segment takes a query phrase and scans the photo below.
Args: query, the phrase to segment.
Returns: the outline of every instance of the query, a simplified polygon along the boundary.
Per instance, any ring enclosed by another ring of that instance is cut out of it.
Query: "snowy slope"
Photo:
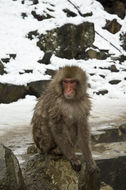
[[[110,15],[109,13],[105,12],[101,4],[94,0],[71,0],[79,9],[83,13],[91,12],[94,14],[90,17],[81,17],[75,7],[66,0],[40,0],[40,3],[36,5],[32,5],[32,1],[26,0],[24,5],[21,0],[14,1],[12,0],[0,0],[0,59],[9,57],[9,54],[16,54],[16,59],[11,59],[9,63],[3,63],[8,74],[0,75],[0,83],[25,84],[29,82],[38,80],[49,79],[50,76],[44,74],[47,69],[56,69],[67,64],[79,65],[83,69],[87,71],[90,85],[89,93],[92,98],[93,108],[90,119],[92,123],[95,122],[112,121],[124,118],[124,113],[126,113],[126,72],[126,61],[121,64],[117,61],[114,62],[119,72],[115,73],[111,73],[110,70],[101,69],[101,67],[107,67],[112,65],[113,63],[111,59],[103,60],[90,59],[86,61],[73,59],[71,60],[63,59],[59,58],[54,55],[52,56],[50,65],[46,65],[36,62],[43,57],[44,53],[36,45],[37,39],[29,40],[26,36],[30,31],[37,30],[41,33],[46,33],[46,31],[61,26],[66,23],[80,24],[85,21],[93,22],[95,26],[95,31],[99,32],[108,42],[96,34],[94,44],[96,46],[100,49],[105,49],[115,56],[123,54],[126,55],[121,46],[119,39],[119,34],[122,32],[126,33],[126,18],[122,20],[117,15]],[[36,98],[28,95],[24,100],[20,100],[14,103],[8,104],[0,104],[0,134],[2,135],[6,128],[7,132],[12,127],[29,125],[32,115],[34,106],[36,102]],[[105,19],[113,20],[111,19],[116,18],[118,22],[122,25],[121,31],[113,35],[106,30],[101,29],[105,24]],[[31,10],[36,10],[37,13],[43,14],[47,13],[52,15],[55,18],[46,19],[42,21],[36,21],[31,14]],[[65,13],[61,10],[65,9],[66,7],[78,15],[75,17],[67,17]],[[104,97],[96,95],[94,92],[104,89],[110,91]],[[115,85],[109,84],[109,81],[114,79],[122,80],[119,84]],[[20,72],[27,70],[33,70],[33,73],[25,73],[21,75]],[[26,12],[27,16],[24,20],[21,15],[21,14]],[[120,52],[112,46],[109,42],[115,45],[120,51]],[[104,74],[105,78],[99,77]],[[54,12],[50,11],[51,8]],[[94,75],[90,75],[92,72]]]
[[[50,30],[56,27],[61,26],[66,23],[72,23],[77,24],[81,23],[85,21],[93,22],[95,25],[95,30],[101,34],[105,38],[117,47],[120,51],[120,52],[116,49],[108,42],[96,34],[95,39],[94,45],[101,49],[109,50],[109,53],[113,54],[116,56],[122,53],[124,55],[126,54],[120,45],[119,36],[120,32],[126,32],[126,18],[122,20],[116,15],[110,15],[109,13],[105,12],[101,4],[96,1],[92,0],[77,0],[79,1],[71,0],[78,8],[82,13],[92,12],[94,14],[90,17],[81,17],[78,12],[72,4],[66,0],[45,0],[47,1],[41,0],[39,1],[40,3],[36,5],[32,5],[32,1],[26,0],[23,5],[21,0],[16,1],[8,0],[0,0],[0,58],[3,58],[9,56],[8,54],[17,54],[16,59],[11,59],[8,64],[4,63],[7,73],[8,74],[0,75],[0,82],[5,83],[21,84],[25,84],[31,81],[46,79],[50,79],[50,76],[44,74],[47,68],[53,69],[57,69],[59,66],[67,64],[73,64],[78,65],[88,72],[88,74],[92,73],[96,74],[91,77],[89,75],[89,80],[91,87],[90,91],[91,95],[98,90],[102,90],[106,89],[110,92],[106,96],[112,97],[116,97],[125,96],[126,90],[126,81],[124,80],[126,76],[125,72],[123,71],[126,67],[126,60],[121,66],[116,60],[116,67],[121,71],[117,73],[112,73],[108,70],[101,70],[100,67],[107,67],[113,64],[109,57],[107,60],[97,60],[95,59],[86,61],[82,60],[68,60],[59,58],[53,55],[51,59],[51,65],[46,65],[38,63],[37,61],[42,58],[44,54],[36,45],[36,39],[32,40],[27,39],[26,36],[29,32],[37,29],[41,33],[46,33],[46,30]],[[101,28],[105,25],[105,19],[113,20],[111,19],[116,18],[118,22],[122,25],[121,31],[113,35],[113,34]],[[48,13],[53,16],[53,18],[42,20],[44,21],[37,21],[31,14],[31,10],[36,10],[37,13],[44,14]],[[75,17],[67,17],[63,10],[63,9],[67,8],[76,13],[78,15]],[[119,84],[115,85],[111,85],[107,82],[114,79],[122,80]],[[28,69],[33,71],[33,73],[25,73],[22,75],[18,74]],[[21,15],[24,11],[28,16],[23,19]],[[105,79],[104,79],[98,75],[103,74],[105,75]]]

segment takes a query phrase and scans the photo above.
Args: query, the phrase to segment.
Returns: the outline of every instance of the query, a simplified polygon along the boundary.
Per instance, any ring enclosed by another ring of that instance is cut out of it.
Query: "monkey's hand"
[[[98,173],[96,174],[100,173],[100,171],[97,165],[95,164],[97,163],[92,163],[94,164],[90,164],[86,167],[88,167],[88,170],[91,175],[95,173]]]
[[[79,159],[77,158],[73,158],[75,159],[71,159],[71,161],[70,161],[73,169],[77,172],[79,172],[81,169],[81,163]]]

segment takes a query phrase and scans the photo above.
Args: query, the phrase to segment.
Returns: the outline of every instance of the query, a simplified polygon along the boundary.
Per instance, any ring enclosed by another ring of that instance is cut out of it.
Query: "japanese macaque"
[[[96,168],[96,164],[92,157],[91,151],[90,140],[90,132],[88,124],[88,117],[91,105],[87,92],[87,78],[85,72],[81,68],[74,66],[66,66],[58,70],[57,72],[42,96],[39,98],[35,108],[34,113],[32,120],[33,132],[33,138],[36,145],[40,150],[44,154],[53,153],[58,154],[62,154],[70,161],[72,166],[75,171],[79,171],[81,168],[81,162],[75,154],[75,147],[77,141],[79,147],[83,154],[85,160],[89,169],[92,173]]]

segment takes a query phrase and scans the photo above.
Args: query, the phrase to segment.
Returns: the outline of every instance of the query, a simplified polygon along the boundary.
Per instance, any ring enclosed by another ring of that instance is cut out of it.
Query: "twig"
[[[121,53],[120,49],[117,48],[114,44],[109,41],[104,37],[96,31],[94,32],[96,33],[102,38],[106,41],[117,50],[122,54],[122,51]]]

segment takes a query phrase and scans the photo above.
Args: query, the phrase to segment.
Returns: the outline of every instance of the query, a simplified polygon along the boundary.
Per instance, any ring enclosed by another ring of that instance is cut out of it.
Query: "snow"
[[[15,102],[8,104],[0,104],[0,136],[16,127],[17,128],[23,126],[25,127],[30,125],[31,118],[33,113],[34,107],[36,103],[36,97],[32,96],[26,96],[26,98],[25,99],[21,99],[16,102]]]
[[[103,60],[90,59],[86,61],[84,60],[79,60],[71,59],[73,60],[62,59],[53,55],[51,59],[51,64],[49,65],[40,64],[37,61],[43,57],[44,53],[36,45],[37,39],[30,40],[26,37],[29,31],[37,30],[41,33],[46,33],[46,31],[61,26],[66,23],[79,24],[86,21],[93,22],[95,25],[95,32],[96,30],[94,45],[101,49],[109,50],[109,52],[115,57],[122,54],[126,56],[126,52],[122,48],[119,39],[120,33],[126,32],[126,17],[122,20],[116,15],[111,15],[103,10],[104,9],[100,3],[94,0],[71,0],[82,13],[92,12],[94,14],[90,17],[81,17],[75,7],[68,0],[40,0],[39,4],[35,5],[32,5],[32,1],[25,0],[23,5],[20,0],[15,1],[9,0],[0,0],[0,59],[9,57],[9,54],[16,54],[16,59],[11,59],[9,63],[3,63],[8,74],[0,75],[0,83],[10,83],[19,85],[26,84],[32,81],[42,80],[46,80],[50,79],[50,76],[45,74],[46,69],[56,69],[67,64],[70,65],[78,65],[87,72],[90,85],[89,93],[92,98],[93,106],[91,121],[96,120],[100,122],[105,121],[110,121],[121,118],[126,111],[126,75],[124,70],[126,69],[126,60],[121,65],[117,60],[112,61],[110,58]],[[3,129],[9,130],[11,127],[29,125],[33,113],[33,109],[36,102],[36,98],[32,96],[26,96],[26,98],[10,104],[0,104],[0,134],[4,133]],[[121,30],[116,34],[112,34],[102,28],[105,24],[106,19],[111,20],[115,18],[122,26]],[[46,14],[46,13],[51,14],[53,18],[42,20],[44,21],[39,21],[35,20],[30,12],[35,9],[37,13]],[[78,15],[75,17],[67,17],[65,13],[61,10],[65,9],[66,7]],[[110,70],[102,69],[101,68],[112,66],[110,65],[115,64],[119,72],[115,73],[111,73]],[[108,90],[108,94],[101,96],[95,95],[98,90]],[[115,79],[122,80],[118,85],[112,85],[108,82]],[[33,70],[33,73],[25,73],[21,75],[20,72],[27,70]],[[27,17],[23,19],[21,15],[22,13],[26,13]],[[119,51],[111,45],[111,43],[119,49]],[[101,73],[105,78],[100,77]],[[90,76],[91,72],[95,75]],[[48,9],[54,10],[52,12]],[[100,37],[97,33],[101,35]]]
[[[25,128],[30,126],[30,124],[34,109],[34,107],[37,101],[36,97],[27,95],[25,99],[21,99],[16,102],[15,102],[8,104],[0,104],[0,136],[1,136],[7,133],[15,128],[17,130],[21,128]],[[117,121],[121,121],[125,120],[126,106],[126,98],[110,99],[106,97],[101,96],[91,100],[92,102],[92,109],[91,114],[89,118],[89,120],[91,127],[94,126],[92,129],[93,132],[99,128],[100,126],[100,129],[112,128],[113,124],[113,122]]]

